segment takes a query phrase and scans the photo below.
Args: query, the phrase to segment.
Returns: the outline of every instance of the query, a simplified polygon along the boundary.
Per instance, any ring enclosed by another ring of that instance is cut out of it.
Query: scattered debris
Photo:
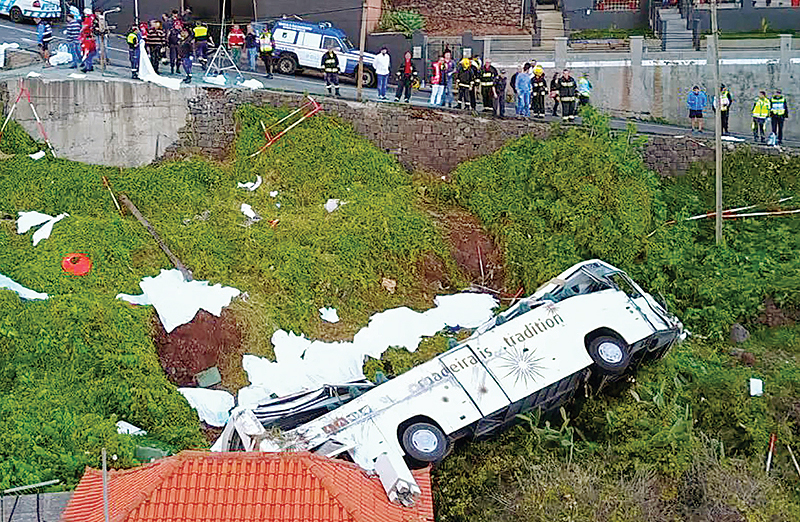
[[[799,476],[800,476],[800,466],[797,461],[791,448],[788,444],[786,446],[789,453],[794,466]]]
[[[250,79],[241,81],[236,84],[239,86],[244,87],[252,89],[259,89],[264,87],[263,83],[255,79]]]
[[[270,192],[269,195],[274,198],[278,196],[279,192],[280,191],[275,190]]]
[[[232,299],[241,293],[238,289],[231,287],[224,287],[217,283],[211,287],[207,281],[187,281],[179,270],[162,270],[157,277],[145,277],[139,284],[144,294],[139,295],[119,294],[115,297],[137,305],[151,305],[155,307],[162,324],[167,332],[171,332],[178,326],[191,322],[199,310],[203,309],[216,316],[220,315],[222,308],[229,305]]]
[[[732,343],[736,343],[739,344],[743,343],[749,339],[750,335],[749,331],[745,327],[739,323],[734,323],[731,327],[730,339]]]
[[[220,86],[226,85],[227,81],[226,77],[221,74],[216,76],[204,76],[202,81],[209,83]]]
[[[329,213],[331,213],[345,203],[341,203],[339,199],[328,199],[324,206],[325,210]]]
[[[77,79],[83,79],[87,78],[87,75],[86,74],[78,73],[72,73],[68,75],[70,78]]]
[[[93,264],[92,261],[87,254],[81,253],[72,253],[66,255],[62,260],[61,265],[63,270],[71,275],[82,276],[88,274],[91,269]]]
[[[268,127],[262,121],[260,123],[264,132],[267,143],[257,151],[249,156],[251,158],[260,154],[292,129],[307,119],[321,111],[321,105],[308,95],[307,98],[309,100],[288,115],[274,123]],[[270,131],[280,127],[283,123],[288,126],[273,136]],[[287,122],[294,118],[299,114],[299,118],[290,124]]]
[[[171,251],[160,237],[154,228],[125,194],[119,193],[119,200],[127,207],[136,218],[147,230],[168,258],[181,273],[186,281],[192,281],[192,274],[178,258]]]
[[[777,436],[775,433],[771,433],[769,441],[768,452],[766,466],[766,472],[769,473],[771,465],[773,459],[773,455],[775,452],[775,448],[777,441]]]
[[[280,221],[278,218],[277,218],[270,221],[269,222],[270,225],[274,230]]]
[[[0,43],[0,67],[5,66],[5,53],[7,49],[19,49],[19,43],[7,43],[3,42],[5,43]]]
[[[225,425],[229,416],[229,412],[234,406],[234,397],[228,392],[221,390],[212,390],[201,388],[178,388],[178,390],[186,399],[191,407],[197,411],[201,421],[205,422],[212,426],[221,427]]]
[[[41,74],[38,73],[34,71],[31,71],[25,76],[30,78],[41,77]]]
[[[121,420],[116,423],[117,429],[118,434],[138,435],[136,436],[148,434],[146,431],[134,425],[122,420]]]
[[[218,367],[214,366],[195,374],[194,379],[198,387],[205,388],[210,388],[222,382],[221,375]]]
[[[734,136],[722,136],[721,139],[722,141],[735,142],[744,142],[745,140],[741,138],[738,138]]]
[[[391,294],[395,294],[397,286],[397,281],[389,278],[383,277],[381,282],[381,286]]]
[[[43,159],[46,155],[45,151],[40,151],[28,155],[31,159],[36,160]]]
[[[763,395],[763,380],[756,378],[750,378],[749,382],[750,396],[759,397]]]
[[[34,291],[23,286],[4,275],[0,274],[0,288],[8,289],[18,294],[20,298],[28,300],[37,299],[41,300],[48,299],[48,294]]]
[[[17,233],[22,235],[32,228],[42,225],[33,235],[33,246],[36,246],[41,241],[48,238],[51,235],[54,224],[70,215],[67,213],[63,213],[54,217],[49,215],[37,212],[23,212],[18,212]]]
[[[324,308],[320,308],[319,311],[321,319],[324,321],[332,323],[338,323],[340,319],[339,320],[338,314],[336,309],[331,307],[326,307]]]
[[[210,218],[211,214],[211,210],[205,210],[201,213],[196,215],[192,218],[186,218],[181,222],[185,225],[189,225],[194,221],[205,222]]]
[[[488,294],[461,293],[435,297],[435,307],[422,313],[403,307],[388,310],[372,315],[368,325],[360,330],[350,342],[333,342],[313,341],[299,335],[281,330],[276,331],[271,338],[277,362],[251,355],[243,355],[243,367],[252,385],[238,391],[239,405],[247,406],[256,404],[273,393],[282,396],[305,390],[318,388],[326,384],[351,382],[365,379],[363,365],[366,355],[377,359],[388,347],[403,347],[412,352],[416,350],[423,337],[431,336],[448,326],[476,327],[492,317],[492,311],[497,305],[497,301]]]
[[[257,214],[249,204],[243,203],[241,205],[241,211],[249,220],[242,226],[248,226],[261,220],[261,216]]]
[[[53,156],[56,157],[54,149],[48,137],[41,120],[32,102],[30,91],[25,86],[24,81],[20,78],[19,85],[19,91],[15,100],[7,114],[4,122],[0,130],[0,141],[2,138],[2,134],[11,118],[22,96],[25,95],[29,105],[37,123],[38,129]],[[39,76],[37,73],[31,72],[27,75],[30,76],[34,75]]]
[[[109,192],[111,196],[115,206],[119,212],[120,216],[124,216],[124,212],[120,206],[118,201],[112,190],[109,182],[106,176],[102,176],[101,179],[103,185]]]
[[[241,183],[237,183],[237,187],[245,189],[249,191],[254,191],[261,186],[263,180],[261,176],[258,174],[256,180],[252,182]]]

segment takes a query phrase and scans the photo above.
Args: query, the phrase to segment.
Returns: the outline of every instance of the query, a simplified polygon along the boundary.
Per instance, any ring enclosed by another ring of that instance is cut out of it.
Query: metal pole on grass
[[[367,27],[367,0],[363,0],[362,8],[361,27],[359,45],[359,56],[357,86],[356,98],[358,102],[362,100],[363,80],[364,56],[364,51]]]
[[[721,114],[719,57],[719,32],[717,18],[717,0],[712,0],[711,5],[711,15],[713,42],[713,58],[714,62],[713,67],[713,80],[714,98],[717,106],[714,112],[715,116],[715,179],[716,209],[715,232],[716,244],[721,244],[723,240],[722,233],[722,153],[721,130]]]
[[[103,502],[104,521],[109,522],[109,510],[108,487],[107,460],[106,448],[104,446],[102,449],[102,480]]]

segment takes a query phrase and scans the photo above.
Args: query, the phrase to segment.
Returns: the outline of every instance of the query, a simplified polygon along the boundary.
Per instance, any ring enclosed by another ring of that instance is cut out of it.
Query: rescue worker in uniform
[[[714,100],[714,108],[720,110],[721,122],[721,131],[723,135],[728,135],[730,107],[732,103],[732,97],[730,91],[726,88],[725,84],[721,84],[718,100]]]
[[[139,37],[137,27],[132,24],[127,34],[126,39],[128,46],[129,57],[131,68],[132,79],[138,79],[139,59]]]
[[[274,46],[274,40],[271,33],[268,28],[265,27],[259,38],[259,55],[265,66],[267,79],[271,79],[273,76],[271,72],[272,68],[272,54]],[[338,84],[338,77],[337,79],[337,86]],[[338,94],[338,87],[337,89],[337,96]]]
[[[782,141],[784,121],[788,118],[788,107],[787,102],[780,89],[776,89],[776,92],[770,100],[770,111],[772,131],[776,135],[777,139],[776,144],[781,145]]]
[[[473,111],[476,109],[476,101],[474,92],[472,88],[477,74],[476,70],[469,58],[465,57],[458,64],[456,72],[456,80],[458,87],[458,105],[459,109],[465,108],[468,102]]]
[[[201,23],[194,26],[192,30],[195,50],[195,57],[200,63],[204,71],[207,65],[208,35],[208,27],[204,24]]]
[[[591,91],[593,87],[591,83],[588,78],[588,73],[583,73],[577,81],[578,107],[586,106],[590,105],[590,99]]]
[[[548,93],[548,87],[546,78],[543,69],[540,65],[536,65],[533,69],[533,76],[531,80],[532,89],[531,93],[532,101],[532,113],[535,118],[545,118],[545,99]]]
[[[564,69],[561,76],[557,81],[558,94],[559,100],[562,106],[562,121],[574,121],[576,110],[576,98],[577,90],[575,80],[571,77],[569,69]]]
[[[497,69],[492,66],[490,58],[486,58],[480,71],[479,82],[481,90],[483,108],[483,112],[494,111],[494,100],[496,97],[495,80],[498,75]]]
[[[754,142],[759,143],[759,133],[760,135],[760,142],[765,144],[765,124],[767,119],[770,115],[771,105],[770,101],[766,96],[766,92],[763,90],[759,92],[759,96],[755,102],[752,111],[753,122],[752,126]]]
[[[323,55],[321,64],[323,68],[325,76],[326,88],[329,95],[332,93],[332,89],[335,88],[335,95],[340,97],[339,84],[339,63],[337,55],[334,51],[333,47],[329,47],[326,53]]]

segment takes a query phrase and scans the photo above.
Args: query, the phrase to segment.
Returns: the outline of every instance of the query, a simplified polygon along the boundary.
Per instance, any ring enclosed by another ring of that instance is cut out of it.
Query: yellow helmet
[[[534,74],[538,76],[543,74],[543,69],[540,65],[536,65],[533,69]]]

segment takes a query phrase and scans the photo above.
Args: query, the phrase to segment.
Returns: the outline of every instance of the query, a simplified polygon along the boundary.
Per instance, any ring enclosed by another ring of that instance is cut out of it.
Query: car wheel
[[[627,368],[630,362],[630,353],[627,344],[623,341],[616,337],[608,336],[598,336],[589,343],[588,352],[593,361],[606,373],[616,375],[623,373]]]
[[[22,10],[17,6],[13,6],[15,7],[12,7],[9,13],[10,18],[13,22],[18,23],[22,22],[23,20],[23,15]]]
[[[404,450],[409,457],[420,462],[439,462],[447,455],[449,443],[445,434],[437,427],[428,423],[420,422],[408,426],[404,431],[401,437],[401,443]]]
[[[377,76],[375,72],[371,69],[364,66],[362,76],[362,83],[364,87],[372,88],[377,85]]]
[[[294,57],[290,56],[281,56],[278,61],[277,68],[279,73],[286,75],[292,75],[296,72],[298,64]]]

